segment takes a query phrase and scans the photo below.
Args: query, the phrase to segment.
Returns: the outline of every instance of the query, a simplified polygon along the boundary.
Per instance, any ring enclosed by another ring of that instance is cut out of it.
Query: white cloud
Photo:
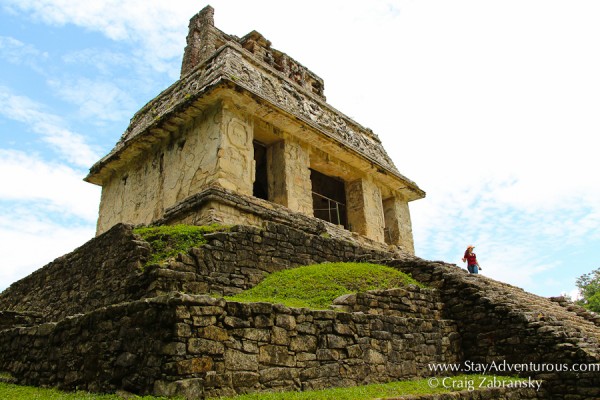
[[[131,96],[112,82],[104,81],[98,81],[82,78],[66,82],[55,80],[49,82],[50,86],[56,90],[58,96],[76,105],[80,111],[81,117],[86,118],[95,123],[106,121],[125,121],[131,116],[135,109],[135,103]]]
[[[56,258],[69,252],[94,236],[100,192],[98,187],[82,181],[82,172],[60,164],[44,161],[34,155],[16,151],[0,150],[0,241],[2,248],[0,255],[0,291],[11,283],[25,276]]]
[[[167,72],[174,78],[178,75],[178,65],[173,64],[173,59],[181,57],[181,51],[184,46],[188,19],[203,6],[194,1],[179,1],[176,6],[171,2],[140,0],[130,0],[126,1],[114,0],[87,2],[68,0],[9,0],[5,2],[13,12],[26,12],[36,19],[52,25],[73,24],[94,31],[100,32],[114,41],[129,41],[141,46],[137,56],[143,58],[158,71]]]
[[[0,36],[0,58],[6,59],[10,63],[18,65],[27,65],[37,70],[41,69],[38,66],[40,62],[46,60],[48,56],[47,52],[41,52],[33,46],[29,44],[26,44],[12,37]]]
[[[83,65],[87,64],[93,66],[102,74],[107,74],[111,75],[114,67],[123,67],[130,66],[132,62],[130,55],[123,53],[116,52],[102,48],[97,49],[93,48],[88,48],[79,51],[71,52],[63,56],[63,61],[69,65]]]
[[[32,210],[40,209],[45,212],[53,212],[64,217],[74,217],[86,223],[95,223],[97,216],[99,197],[99,188],[83,181],[83,172],[62,164],[44,161],[34,155],[0,149],[0,200],[7,201],[34,202],[36,206],[31,206]]]
[[[25,217],[21,214],[29,210],[0,210],[0,241],[3,245],[0,257],[0,292],[14,282],[28,275],[32,272],[81,245],[94,236],[94,224],[88,224],[65,226],[55,222],[41,215],[31,215]]]
[[[87,166],[91,165],[98,159],[98,155],[87,145],[83,136],[70,131],[62,126],[65,124],[61,118],[45,111],[43,106],[27,97],[12,94],[8,88],[0,86],[0,115],[12,120],[27,124],[32,131],[42,136],[43,140],[49,144],[65,159],[79,166]]]

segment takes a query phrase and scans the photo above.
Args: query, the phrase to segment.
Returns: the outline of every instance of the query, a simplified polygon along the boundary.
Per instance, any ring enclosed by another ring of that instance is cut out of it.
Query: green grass
[[[156,264],[161,265],[171,258],[176,256],[180,253],[185,253],[191,248],[200,246],[206,243],[205,234],[214,232],[227,230],[228,227],[216,224],[204,226],[181,225],[165,226],[136,228],[133,232],[141,237],[151,245],[153,251],[145,266]]]
[[[55,389],[40,388],[4,383],[0,382],[0,399],[21,400],[123,400],[123,397],[112,394],[91,394],[87,392],[80,391],[74,392],[66,392]],[[143,396],[137,396],[130,398],[137,400],[152,400],[167,399],[163,397]]]
[[[385,384],[376,384],[346,388],[339,388],[305,392],[261,393],[250,394],[231,397],[221,397],[220,400],[370,400],[378,398],[395,397],[403,395],[444,393],[469,389],[469,385],[477,389],[484,378],[493,380],[493,376],[469,375],[463,375],[452,378],[446,384],[447,388],[442,387],[441,382],[442,377],[438,378],[437,387],[432,387],[427,379],[393,382]],[[117,395],[110,395],[92,394],[80,391],[76,392],[64,392],[54,389],[45,389],[4,383],[0,382],[0,399],[23,400],[120,400],[124,398]],[[138,400],[153,400],[166,399],[163,397],[143,396],[134,396],[128,398]],[[521,379],[512,377],[496,377],[497,381],[514,382]]]
[[[276,272],[268,276],[259,284],[253,288],[226,299],[244,302],[262,302],[279,303],[292,307],[306,307],[314,309],[327,309],[334,299],[345,294],[378,289],[387,289],[414,284],[422,286],[410,276],[390,267],[366,263],[323,263]]]
[[[471,385],[476,391],[483,379],[493,379],[493,376],[471,375],[462,375],[446,379],[445,386],[440,383],[443,377],[437,378],[438,387],[431,386],[429,378],[409,381],[401,381],[384,384],[374,384],[356,387],[327,389],[316,391],[272,393],[258,393],[229,397],[220,397],[219,400],[369,400],[402,396],[445,393],[466,390]],[[497,376],[497,381],[512,382],[523,380],[521,378]]]

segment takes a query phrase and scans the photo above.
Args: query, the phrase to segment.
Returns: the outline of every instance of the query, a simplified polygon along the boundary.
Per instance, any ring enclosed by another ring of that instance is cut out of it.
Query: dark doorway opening
[[[254,140],[253,144],[254,150],[255,172],[255,180],[253,184],[253,196],[261,199],[268,200],[268,183],[267,160],[267,148],[262,144]]]
[[[311,169],[311,173],[312,193],[314,216],[337,225],[342,225],[345,229],[347,226],[345,184],[343,180],[325,175],[317,171]]]

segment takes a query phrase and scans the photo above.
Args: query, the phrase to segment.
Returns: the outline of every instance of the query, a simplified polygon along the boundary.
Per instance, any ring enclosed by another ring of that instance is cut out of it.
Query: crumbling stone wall
[[[0,311],[0,330],[9,328],[25,326],[30,326],[42,323],[44,320],[41,314],[37,313],[28,312],[6,311]]]
[[[600,328],[600,314],[587,309],[574,303],[570,300],[563,296],[558,297],[550,297],[549,300],[554,302],[565,308],[569,311],[573,312],[579,316],[593,323]]]
[[[161,295],[174,291],[180,291],[188,293],[212,293],[224,295],[235,294],[254,286],[270,273],[299,266],[325,262],[354,260],[364,257],[383,257],[391,253],[359,247],[355,244],[315,235],[305,235],[300,231],[284,225],[268,223],[265,229],[245,226],[234,227],[231,232],[218,232],[205,235],[208,243],[181,256],[166,266],[152,269],[149,273],[154,276],[152,287],[147,296]]]
[[[131,226],[117,225],[104,234],[89,241],[72,252],[60,257],[26,277],[14,283],[0,295],[0,310],[33,312],[40,314],[44,321],[57,321],[71,315],[93,311],[100,307],[141,298],[149,283],[141,268],[150,250],[149,244],[133,236]]]
[[[0,370],[11,374],[18,384],[56,387],[69,390],[81,389],[96,392],[114,392],[119,389],[140,393],[148,393],[154,382],[160,374],[164,364],[169,360],[169,344],[172,340],[175,317],[173,309],[165,299],[150,302],[142,301],[124,303],[120,305],[100,308],[92,312],[30,327],[15,328],[0,331]]]
[[[425,315],[433,319],[442,319],[443,304],[436,290],[432,289],[424,288],[414,285],[409,285],[405,288],[397,288],[385,290],[375,290],[364,292],[344,295],[334,300],[332,308],[340,311],[349,312],[357,312],[367,314],[382,315],[411,316],[417,318],[421,318]]]
[[[529,370],[520,374],[543,380],[543,398],[587,399],[600,398],[600,331],[593,321],[588,320],[550,300],[526,292],[519,288],[490,279],[482,275],[471,275],[454,265],[415,259],[411,260],[392,260],[384,263],[411,274],[415,279],[438,288],[444,305],[444,316],[457,322],[462,339],[463,360],[482,365],[489,365],[493,362],[511,365],[526,365]],[[572,368],[585,369],[573,372]],[[510,374],[515,372],[505,371]]]
[[[0,331],[0,368],[15,374],[22,383],[86,387],[90,390],[111,391],[118,388],[145,393],[176,393],[246,391],[280,388],[278,381],[294,381],[297,388],[355,384],[378,374],[384,379],[411,376],[405,370],[416,371],[427,359],[417,359],[417,353],[444,363],[458,362],[563,365],[600,363],[600,332],[592,319],[587,319],[578,311],[480,275],[470,275],[456,266],[361,246],[349,241],[321,236],[322,227],[314,227],[314,235],[285,224],[269,223],[264,229],[241,226],[206,236],[209,243],[182,256],[165,267],[139,268],[149,253],[148,245],[133,235],[131,226],[120,225],[13,285],[0,296],[0,308],[11,312],[0,314],[2,326],[21,326]],[[345,312],[298,310],[266,304],[249,305],[227,302],[206,296],[174,296],[170,292],[205,293],[235,293],[256,284],[269,272],[319,261],[373,261],[393,266],[435,289],[399,289],[386,292],[372,292],[338,299],[336,307]],[[600,397],[599,371],[589,370],[580,372],[558,371],[533,373],[534,379],[544,379],[542,398],[588,399]],[[314,352],[291,349],[294,336],[316,335],[317,348]],[[257,359],[257,369],[226,369],[237,362],[247,367]],[[353,369],[356,354],[350,355],[349,348],[363,350],[359,365]],[[311,318],[316,333],[299,330]],[[408,335],[427,333],[425,343]],[[276,364],[293,358],[295,367]],[[341,342],[348,344],[345,348],[332,347]],[[296,324],[282,325],[293,317]],[[42,320],[59,322],[39,325]],[[90,368],[82,365],[90,359]]]
[[[97,391],[114,391],[120,388],[137,393],[173,396],[178,395],[194,398],[278,389],[303,390],[340,386],[349,386],[431,375],[428,364],[434,362],[451,363],[460,360],[459,338],[453,321],[434,318],[435,314],[404,313],[398,309],[395,315],[375,315],[291,308],[267,303],[236,303],[210,297],[176,294],[99,309],[91,313],[33,327],[0,331],[0,370],[12,373],[18,383]],[[420,301],[430,302],[432,310],[436,308],[435,298],[427,300],[422,295]],[[418,288],[406,289],[422,294]],[[388,297],[401,293],[389,291]]]
[[[0,310],[36,312],[42,314],[45,321],[57,321],[71,315],[93,311],[99,307],[161,295],[174,291],[196,294],[212,293],[226,295],[238,293],[259,283],[267,274],[284,269],[321,262],[349,260],[365,257],[390,256],[386,252],[361,247],[354,243],[316,235],[309,235],[288,225],[269,223],[264,229],[246,226],[237,226],[226,232],[206,234],[207,244],[191,250],[164,266],[143,267],[150,252],[149,244],[134,235],[132,226],[120,224],[72,252],[54,261],[14,284],[0,295]],[[314,222],[313,231],[325,230]],[[314,220],[306,218],[303,222],[307,224]]]

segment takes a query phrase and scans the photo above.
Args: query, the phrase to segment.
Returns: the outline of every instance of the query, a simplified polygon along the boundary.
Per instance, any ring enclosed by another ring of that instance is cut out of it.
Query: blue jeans
[[[478,274],[478,265],[468,265],[467,270],[468,268],[468,272],[474,274]]]

